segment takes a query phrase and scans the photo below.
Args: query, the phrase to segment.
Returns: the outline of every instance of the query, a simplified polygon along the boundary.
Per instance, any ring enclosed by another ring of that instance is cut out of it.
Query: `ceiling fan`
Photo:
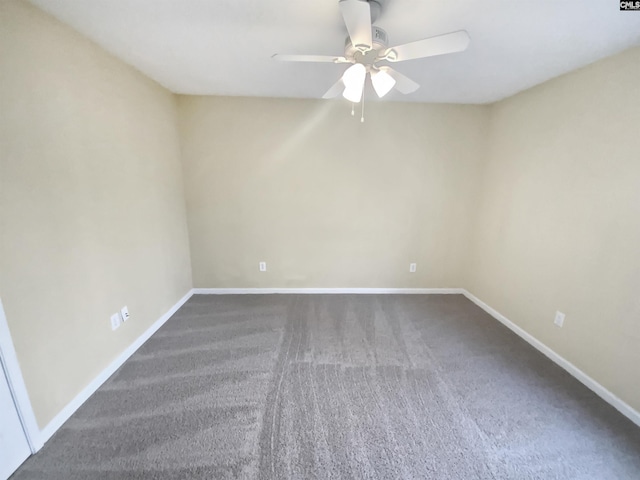
[[[387,61],[391,63],[464,51],[470,43],[470,38],[467,32],[462,30],[416,41],[393,47],[388,47],[388,37],[384,30],[372,24],[378,17],[382,9],[381,0],[339,0],[339,6],[349,35],[345,43],[345,51],[343,56],[302,55],[274,54],[272,58],[279,61],[296,62],[322,62],[351,64],[340,79],[322,96],[326,99],[333,98],[342,92],[343,97],[354,103],[359,103],[363,97],[365,83],[368,74],[377,95],[381,98],[394,88],[404,94],[412,93],[420,87],[417,83],[386,65],[378,65],[379,62]]]

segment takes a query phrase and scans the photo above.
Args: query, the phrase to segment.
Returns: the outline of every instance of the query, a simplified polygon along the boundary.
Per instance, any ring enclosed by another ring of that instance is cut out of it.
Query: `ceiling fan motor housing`
[[[372,26],[372,49],[368,52],[363,52],[354,46],[351,41],[350,37],[347,37],[345,41],[345,57],[350,60],[353,59],[359,63],[373,63],[373,61],[369,62],[365,61],[365,57],[371,56],[374,60],[377,56],[377,52],[384,50],[388,47],[388,37],[386,32],[381,28],[376,26]]]

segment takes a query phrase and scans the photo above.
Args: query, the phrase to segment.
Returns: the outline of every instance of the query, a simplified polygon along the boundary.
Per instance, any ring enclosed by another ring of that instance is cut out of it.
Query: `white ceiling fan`
[[[354,103],[358,103],[362,100],[367,74],[370,75],[373,87],[377,95],[382,98],[394,87],[403,94],[409,94],[420,88],[417,83],[386,65],[378,65],[379,62],[398,62],[464,51],[470,43],[470,38],[467,32],[462,30],[404,44],[389,48],[387,34],[383,29],[372,25],[378,17],[382,9],[380,2],[385,0],[339,0],[339,5],[349,36],[346,40],[344,56],[298,55],[276,54],[271,57],[277,61],[298,62],[322,62],[352,64],[338,81],[322,96],[326,99],[334,97],[342,93],[343,97]]]

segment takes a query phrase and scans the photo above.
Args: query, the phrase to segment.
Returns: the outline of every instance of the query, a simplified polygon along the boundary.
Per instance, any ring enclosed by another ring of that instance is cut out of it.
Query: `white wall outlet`
[[[266,262],[260,262],[259,265],[259,270],[262,272],[266,272],[267,270]]]
[[[112,315],[110,319],[111,323],[112,330],[116,330],[121,324],[121,320],[120,313],[116,313]]]
[[[565,314],[559,311],[556,311],[554,322],[554,324],[558,326],[558,327],[562,327],[565,319]]]
[[[126,322],[130,317],[127,306],[122,307],[120,314],[121,313],[122,322]]]
[[[409,268],[409,272],[411,273],[415,273],[417,270],[417,264],[415,263],[411,263]]]

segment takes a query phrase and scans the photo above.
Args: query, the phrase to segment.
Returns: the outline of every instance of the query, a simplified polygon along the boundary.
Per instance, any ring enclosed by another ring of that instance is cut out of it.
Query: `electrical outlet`
[[[119,313],[116,313],[112,315],[110,319],[111,323],[112,330],[116,330],[121,324],[121,318]]]
[[[409,272],[411,273],[415,273],[417,270],[417,264],[415,263],[411,263],[409,268]]]
[[[259,265],[259,270],[262,272],[266,272],[267,270],[266,262],[260,262]]]
[[[126,322],[130,317],[127,306],[123,306],[121,310],[121,314],[122,322]]]
[[[554,322],[555,325],[559,327],[562,327],[565,319],[565,314],[559,311],[556,311]]]

